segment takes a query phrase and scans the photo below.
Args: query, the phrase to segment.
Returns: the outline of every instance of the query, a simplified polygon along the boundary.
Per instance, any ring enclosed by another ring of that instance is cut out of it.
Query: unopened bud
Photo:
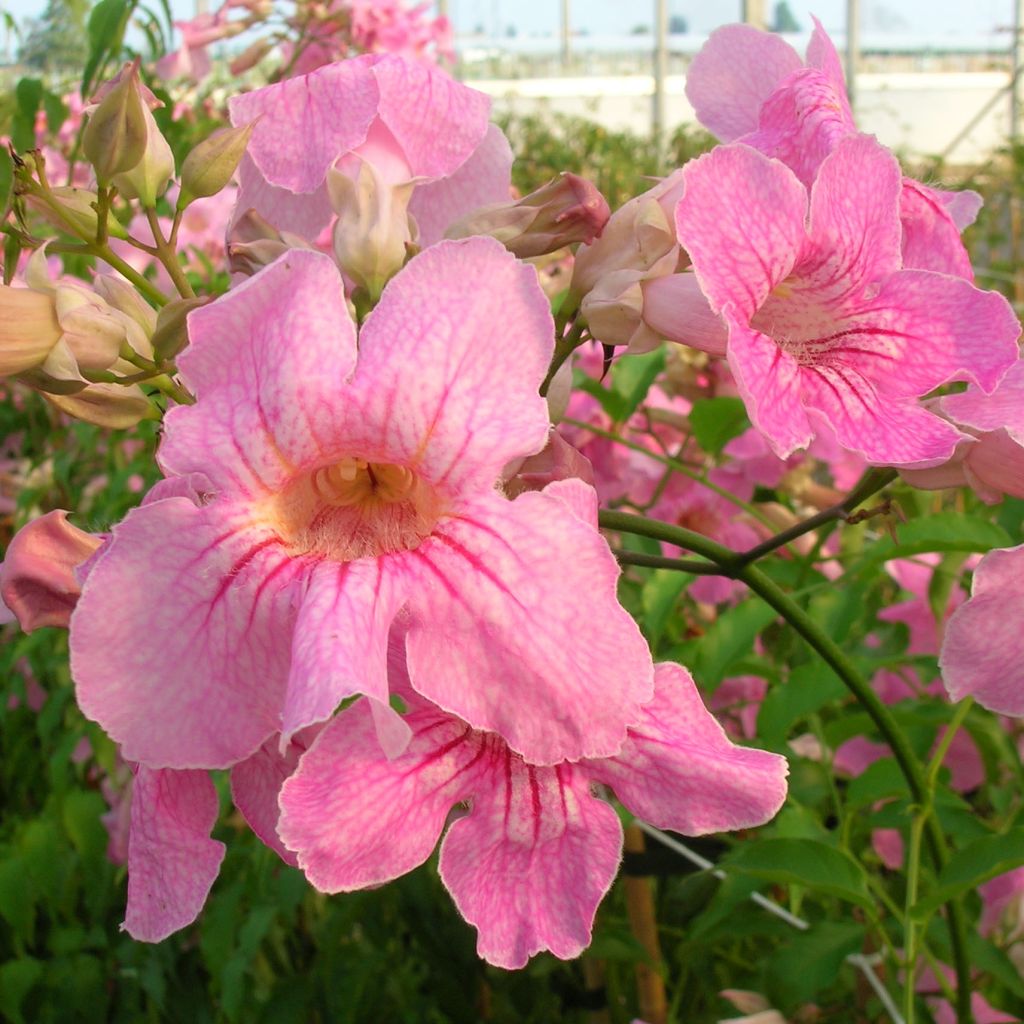
[[[413,240],[413,227],[408,212],[408,205],[412,195],[413,183],[389,184],[369,161],[363,160],[354,181],[339,170],[329,171],[328,188],[334,210],[339,214],[333,236],[335,256],[342,270],[359,286],[364,287],[373,299],[379,296],[385,284],[405,263],[409,246]]]
[[[114,183],[122,196],[128,199],[136,199],[146,208],[154,207],[158,198],[163,194],[175,172],[174,157],[169,145],[160,130],[150,109],[143,105],[143,119],[145,124],[146,140],[141,159],[129,170],[114,177]]]
[[[208,297],[202,298],[180,299],[171,301],[161,309],[157,317],[156,328],[152,338],[153,349],[158,360],[174,359],[188,344],[187,323],[188,313],[209,301]]]
[[[79,529],[67,521],[67,511],[55,510],[31,521],[15,534],[8,547],[4,561],[0,566],[0,596],[16,617],[25,633],[46,626],[66,627],[82,589],[75,573],[79,566],[89,559],[102,542],[100,538]]]
[[[8,377],[41,366],[62,335],[53,298],[32,289],[0,286],[0,378]]]
[[[228,244],[229,267],[232,273],[251,275],[268,265],[290,248],[313,249],[304,239],[286,232],[280,232],[254,209],[248,209],[235,223],[231,229]]]
[[[244,154],[253,130],[253,125],[249,124],[222,130],[199,143],[186,157],[181,169],[181,188],[177,205],[178,210],[186,208],[193,199],[212,196],[220,192],[231,180]]]
[[[149,415],[151,407],[149,401],[138,385],[127,386],[114,383],[91,384],[72,394],[44,393],[44,397],[53,405],[69,416],[92,424],[114,429],[125,429],[134,426]]]
[[[484,207],[455,223],[446,234],[448,238],[461,238],[476,235],[489,235],[501,242],[518,258],[525,259],[543,255],[576,243],[591,243],[599,236],[610,215],[609,205],[599,191],[586,179],[570,173],[564,173],[556,179],[518,201]]]
[[[95,169],[97,180],[102,186],[108,184],[115,175],[129,171],[141,162],[146,148],[147,130],[144,106],[138,80],[138,65],[134,64],[123,70],[105,94],[91,115],[84,131],[82,140],[83,152]]]

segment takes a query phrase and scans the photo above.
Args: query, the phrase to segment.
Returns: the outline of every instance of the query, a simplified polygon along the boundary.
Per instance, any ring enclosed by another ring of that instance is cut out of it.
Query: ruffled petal
[[[487,494],[438,524],[434,534],[407,556],[420,578],[408,601],[412,623],[407,642],[410,680],[418,692],[477,728],[498,733],[527,760],[541,764],[614,753],[622,744],[626,727],[651,692],[652,668],[648,649],[634,621],[618,603],[615,594],[619,569],[604,539],[561,501],[541,492],[525,492],[512,502]]]
[[[402,465],[414,470],[444,496],[491,489],[508,461],[538,452],[546,442],[549,427],[545,400],[537,392],[553,353],[554,335],[549,305],[532,268],[520,263],[492,239],[472,238],[457,242],[443,242],[422,252],[387,285],[380,302],[361,329],[359,363],[352,385],[359,414],[352,416],[351,435],[361,456],[372,461]]]
[[[1024,446],[1024,360],[1018,360],[1009,369],[996,388],[990,395],[986,395],[978,389],[969,387],[962,393],[943,397],[939,403],[943,412],[960,424],[983,431],[993,431],[1005,427],[1010,437]]]
[[[686,95],[702,125],[724,142],[730,142],[757,129],[760,108],[784,78],[802,66],[801,58],[792,47],[778,36],[760,31],[751,26],[735,24],[716,29],[691,63],[686,76]]]
[[[744,145],[722,146],[688,164],[684,170],[685,190],[675,209],[678,238],[689,254],[702,289],[716,313],[728,305],[749,320],[798,262],[806,240],[805,221],[808,201],[806,191],[789,169]]]
[[[488,962],[507,969],[519,969],[536,953],[546,949],[563,960],[577,956],[589,943],[596,908],[612,883],[619,863],[622,840],[621,826],[612,808],[591,794],[587,774],[571,764],[540,768],[525,763],[506,750],[493,753],[485,789],[478,788],[469,815],[453,823],[441,846],[440,874],[463,917],[478,929],[477,954]]]
[[[130,816],[131,820],[128,850],[128,896],[124,928],[135,940],[157,942],[194,921],[204,905],[225,853],[225,845],[209,837],[218,815],[218,800],[216,790],[208,774],[201,771],[152,770],[141,765],[133,781]]]
[[[272,530],[238,510],[212,505],[197,507],[186,498],[172,497],[133,510],[117,527],[89,573],[70,625],[71,667],[81,711],[98,722],[123,749],[124,758],[154,767],[221,769],[249,756],[280,726],[294,617],[291,586],[303,566],[285,552]]]
[[[900,202],[900,215],[902,226],[903,268],[927,270],[957,276],[973,282],[974,277],[969,255],[960,237],[960,230],[948,209],[934,190],[912,179],[904,178]]]
[[[332,720],[301,760],[298,768],[281,790],[278,832],[287,848],[296,852],[299,865],[316,888],[326,892],[350,891],[387,882],[415,868],[428,858],[441,834],[450,808],[471,793],[483,754],[479,743],[466,742],[472,734],[468,726],[432,710],[417,709],[405,717],[414,734],[404,754],[390,761],[379,746],[372,715],[365,701],[359,701]]]
[[[383,556],[344,563],[323,560],[311,572],[296,622],[288,689],[283,712],[282,743],[305,726],[328,719],[342,700],[359,692],[386,706],[388,699],[387,656],[390,627],[413,585],[403,556]]]
[[[638,817],[654,825],[691,835],[756,827],[776,815],[786,798],[788,765],[782,756],[733,744],[704,705],[689,673],[681,665],[665,663],[657,665],[655,698],[645,707],[638,722],[630,727],[628,739],[619,753],[605,760],[584,762],[592,777],[612,787],[617,797]]]
[[[508,201],[511,187],[511,168],[514,157],[507,138],[497,125],[490,124],[481,143],[461,166],[447,177],[417,186],[409,205],[409,212],[415,220],[419,230],[419,242],[422,247],[430,246],[441,240],[448,228],[459,219],[486,205]]]
[[[340,155],[355,148],[365,139],[378,107],[380,91],[369,62],[365,58],[329,64],[307,75],[287,80],[232,97],[228,103],[233,126],[255,122],[247,153],[266,180],[271,184],[296,193],[312,193],[323,183],[328,169]]]
[[[740,323],[727,310],[726,317],[729,331],[728,360],[752,423],[766,438],[777,457],[784,459],[798,449],[806,448],[815,434],[801,403],[800,368],[796,361],[771,338]]]
[[[301,470],[308,470],[351,452],[337,451],[347,409],[343,389],[356,361],[356,333],[346,308],[341,279],[331,259],[318,253],[293,249],[218,300],[189,314],[191,345],[178,359],[184,380],[197,394],[197,404],[173,408],[165,417],[165,435],[158,455],[167,474],[205,473],[218,491],[264,499]]]

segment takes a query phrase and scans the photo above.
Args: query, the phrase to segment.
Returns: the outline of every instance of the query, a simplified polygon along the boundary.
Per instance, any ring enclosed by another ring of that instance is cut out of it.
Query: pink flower
[[[342,699],[358,692],[372,696],[387,719],[386,641],[396,617],[408,622],[409,673],[416,691],[480,729],[499,732],[513,749],[539,764],[614,753],[653,682],[650,656],[638,628],[614,598],[619,569],[604,540],[561,496],[573,480],[509,500],[495,489],[506,465],[543,449],[549,433],[545,402],[537,392],[554,350],[551,314],[534,273],[490,239],[439,243],[416,257],[394,278],[357,335],[344,303],[341,281],[329,257],[295,249],[221,299],[189,314],[191,345],[178,360],[183,379],[199,400],[168,412],[158,460],[168,478],[116,528],[87,579],[71,627],[72,668],[81,708],[123,746],[125,758],[154,767],[225,768],[250,756],[274,733],[292,734],[331,715]]]
[[[940,655],[940,671],[950,698],[956,702],[969,695],[989,710],[1016,717],[1024,716],[1024,635],[1020,629],[1024,617],[1024,544],[1013,548],[991,551],[983,557],[974,574],[971,597],[956,610],[948,621]]]
[[[440,875],[464,917],[478,929],[478,955],[499,966],[516,969],[544,948],[563,959],[576,956],[588,944],[595,909],[612,882],[621,855],[622,831],[615,812],[594,794],[595,784],[609,785],[620,800],[645,821],[691,835],[754,826],[771,818],[784,801],[786,764],[781,756],[734,746],[702,704],[691,677],[680,665],[657,665],[655,698],[642,710],[621,750],[608,758],[536,767],[514,754],[499,736],[478,731],[406,691],[412,740],[403,755],[391,761],[381,752],[365,701],[342,712],[324,730],[282,789],[279,833],[313,884],[325,892],[349,891],[380,884],[406,873],[429,858],[453,806],[470,800],[470,811],[451,825],[441,845]],[[496,686],[505,685],[499,668],[491,678]]]
[[[810,194],[789,168],[743,145],[722,146],[684,168],[686,190],[676,209],[678,236],[692,258],[698,280],[713,309],[723,317],[729,329],[727,356],[752,420],[781,458],[809,444],[815,434],[807,412],[817,410],[835,431],[839,443],[878,464],[937,463],[949,457],[961,435],[954,428],[919,405],[917,399],[948,380],[970,379],[990,393],[1017,356],[1018,324],[1006,299],[994,292],[981,292],[965,280],[927,271],[902,269],[899,219],[900,173],[897,161],[870,136],[853,136],[840,142],[823,163]]]
[[[416,187],[409,206],[424,246],[440,240],[447,225],[478,207],[508,199],[512,156],[507,142],[498,127],[488,125],[490,101],[485,95],[459,83],[440,70],[394,56],[364,56],[324,67],[312,73],[232,98],[229,105],[233,125],[257,122],[240,169],[239,215],[252,207],[277,227],[313,240],[330,221],[332,210],[326,182],[329,171],[335,167],[354,178],[361,160],[370,163],[384,182],[395,186],[415,179]]]
[[[743,25],[729,25],[716,30],[694,60],[687,75],[686,92],[700,122],[723,142],[741,142],[788,165],[809,189],[826,157],[845,139],[857,132],[847,97],[841,61],[830,39],[816,18],[805,65],[796,52],[778,36]],[[974,220],[982,200],[975,192],[946,192],[904,177],[900,203],[903,267],[939,271],[973,280],[969,257],[960,239],[960,231]]]

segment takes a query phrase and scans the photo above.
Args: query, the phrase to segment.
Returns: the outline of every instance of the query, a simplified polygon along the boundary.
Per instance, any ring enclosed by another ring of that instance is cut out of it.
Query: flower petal
[[[947,624],[939,662],[942,677],[951,700],[958,701],[971,694],[982,706],[998,713],[1017,717],[1024,716],[1024,652],[1020,624],[1024,616],[1024,544],[1013,548],[991,551],[981,561],[975,571],[971,597],[953,613]]]
[[[784,459],[798,449],[807,447],[815,434],[801,403],[800,366],[773,339],[738,322],[729,310],[724,314],[729,329],[728,360],[752,423],[764,436],[777,456]]]
[[[577,956],[589,943],[596,908],[612,883],[620,858],[622,830],[614,810],[591,794],[588,776],[571,764],[540,768],[525,763],[507,751],[496,752],[490,763],[486,791],[477,790],[470,814],[452,824],[441,846],[440,874],[463,917],[478,929],[478,956],[497,966],[512,970],[523,967],[531,956],[544,949],[565,960]]]
[[[390,628],[412,585],[403,558],[383,556],[344,563],[323,560],[312,571],[296,622],[290,674],[282,721],[282,743],[305,726],[328,719],[344,698],[361,693],[382,704],[388,704],[387,651]]]
[[[480,752],[479,744],[463,742],[471,734],[468,726],[433,710],[418,709],[405,717],[414,735],[404,754],[390,761],[379,746],[372,715],[365,701],[359,701],[332,720],[300,761],[298,770],[283,784],[278,832],[286,846],[297,853],[298,863],[316,889],[327,892],[350,891],[391,881],[427,860],[441,834],[449,809],[470,793]]]
[[[513,155],[508,140],[497,125],[490,124],[483,140],[468,159],[449,176],[417,186],[409,205],[409,212],[415,220],[419,230],[419,242],[422,247],[433,245],[443,237],[447,228],[461,218],[485,205],[509,201]]]
[[[909,269],[920,269],[959,276],[971,282],[974,278],[970,258],[960,236],[960,230],[947,207],[938,196],[937,191],[911,179],[904,177],[900,203],[900,213],[903,237],[902,241],[903,267]]]
[[[734,24],[716,29],[691,63],[686,78],[685,92],[701,124],[724,142],[730,142],[758,128],[758,112],[782,79],[803,65],[797,52],[777,35],[766,33],[747,25]]]
[[[290,79],[232,97],[229,101],[230,119],[235,126],[255,122],[247,153],[268,183],[297,193],[313,193],[324,181],[328,169],[340,155],[357,147],[365,138],[377,110],[380,94],[376,78],[366,58],[330,64],[302,77]]]
[[[359,416],[353,416],[350,436],[363,458],[411,467],[445,496],[459,495],[463,490],[491,490],[507,462],[541,450],[549,432],[546,403],[537,392],[553,353],[553,327],[549,306],[531,267],[521,264],[492,239],[473,238],[457,242],[441,242],[418,255],[387,285],[380,302],[360,331],[359,365],[352,383]]]
[[[317,252],[292,250],[218,300],[191,313],[188,321],[192,344],[178,359],[185,382],[197,392],[197,404],[173,408],[165,419],[165,435],[158,455],[167,474],[205,473],[219,491],[261,498],[277,490],[300,469],[311,469],[349,452],[334,452],[346,414],[345,383],[356,361],[356,331],[347,313],[341,279],[331,259]]]
[[[786,278],[799,258],[806,239],[805,222],[808,201],[806,191],[789,169],[744,145],[722,146],[690,163],[684,168],[685,192],[676,207],[676,223],[679,240],[690,256],[700,285],[716,313],[729,305],[749,320],[776,286]]]
[[[630,727],[628,739],[620,752],[605,760],[585,762],[592,777],[611,786],[619,799],[640,818],[656,826],[692,835],[747,828],[763,824],[776,814],[787,796],[787,762],[781,755],[734,745],[703,703],[691,676],[680,664],[662,663],[655,668],[656,689],[654,699],[644,707],[639,721]]]
[[[417,562],[420,582],[408,601],[412,624],[407,640],[409,674],[415,690],[477,728],[498,733],[529,761],[541,764],[614,753],[622,744],[627,724],[651,692],[652,668],[648,649],[635,624],[618,603],[615,592],[619,569],[604,539],[561,501],[542,492],[526,492],[510,502],[495,495],[485,495],[439,523],[433,536],[408,555],[410,565]]]
[[[91,569],[71,621],[71,666],[80,708],[122,745],[124,758],[154,767],[222,768],[250,756],[271,733],[278,732],[290,657],[291,627],[294,620],[290,587],[302,565],[283,551],[274,532],[236,510],[215,505],[198,508],[186,498],[173,497],[134,509],[113,531],[112,538]]]
[[[204,905],[225,853],[225,845],[209,837],[218,815],[218,800],[216,790],[208,774],[201,771],[152,770],[141,765],[134,779],[131,800],[131,826],[128,850],[128,896],[124,927],[132,937],[140,941],[157,942],[194,921]]]
[[[994,391],[988,396],[976,388],[970,387],[962,393],[943,397],[939,403],[943,412],[960,424],[984,431],[993,431],[1005,427],[1011,438],[1024,446],[1024,360],[1019,360],[1011,366]]]

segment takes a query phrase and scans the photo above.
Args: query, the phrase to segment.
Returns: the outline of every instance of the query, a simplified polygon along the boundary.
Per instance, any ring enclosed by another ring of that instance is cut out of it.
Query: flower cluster
[[[619,550],[622,563],[691,572],[692,640],[751,587],[770,600],[775,584],[745,567],[787,544],[827,581],[842,573],[837,539],[807,537],[816,524],[841,520],[898,474],[919,488],[971,485],[986,503],[1024,494],[1019,324],[1005,297],[977,288],[959,232],[978,211],[973,193],[946,193],[904,176],[894,155],[854,125],[836,52],[818,25],[805,62],[781,39],[738,25],[716,31],[692,65],[686,89],[699,118],[722,142],[614,212],[591,182],[567,172],[522,198],[511,197],[512,152],[483,97],[423,57],[446,49],[448,28],[414,8],[352,1],[298,6],[302,30],[274,83],[231,97],[229,126],[176,163],[137,63],[128,65],[85,106],[82,145],[95,177],[63,192],[48,183],[44,154],[16,166],[18,215],[26,226],[33,210],[113,271],[85,281],[61,278],[40,243],[15,284],[0,288],[0,375],[42,392],[62,413],[114,428],[160,418],[159,481],[108,533],[89,535],[53,511],[21,529],[0,568],[0,599],[25,630],[67,625],[77,705],[115,741],[129,773],[127,931],[154,942],[195,920],[222,865],[214,771],[229,771],[232,801],[257,836],[324,893],[385,884],[424,863],[440,843],[439,874],[490,963],[516,969],[542,949],[566,959],[581,952],[621,859],[623,832],[613,801],[650,825],[691,835],[749,829],[771,820],[787,797],[786,758],[730,739],[754,739],[769,683],[754,671],[724,681],[713,701],[730,734],[704,705],[680,645],[655,664],[656,627],[641,628],[619,600],[620,562],[599,529],[599,506],[632,507],[661,521],[644,535],[662,549]],[[888,586],[912,595],[877,618],[909,631],[908,656],[940,656],[946,692],[1022,717],[1020,546],[973,561],[972,597],[953,585],[932,615],[938,557],[890,560]],[[163,73],[203,77],[206,45],[263,22],[264,4],[233,1],[191,23]],[[856,695],[885,723],[888,704],[942,689],[939,679],[883,667]],[[953,756],[953,790],[970,791],[984,772],[975,743],[935,734],[936,757]],[[826,755],[841,773],[858,775],[890,750],[860,735]],[[726,437],[699,429],[708,398],[737,411]],[[545,259],[570,260],[569,286],[551,301],[542,284]],[[905,856],[900,832],[875,828],[875,851],[891,867]],[[809,759],[827,759],[818,735],[790,745]],[[766,488],[808,511],[807,530]],[[686,543],[704,562],[675,558]]]

